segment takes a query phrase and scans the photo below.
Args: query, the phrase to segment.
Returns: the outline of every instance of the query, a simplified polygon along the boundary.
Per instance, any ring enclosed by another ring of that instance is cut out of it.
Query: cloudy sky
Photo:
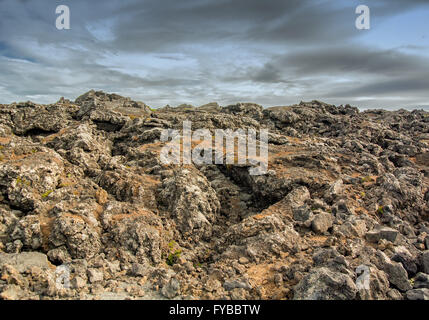
[[[31,100],[43,103],[53,103],[62,96],[73,99],[92,88],[117,93],[143,101],[154,107],[187,103],[195,105],[216,101],[223,105],[239,102],[255,102],[266,106],[287,105],[315,99],[337,104],[351,104],[363,108],[389,108],[429,106],[429,0],[349,0],[345,1],[329,0],[124,0],[120,1],[98,0],[0,0],[0,103]],[[371,10],[371,30],[359,30],[355,28],[356,8],[360,4],[367,4]],[[71,14],[71,30],[57,30],[55,26],[57,4],[69,6]]]

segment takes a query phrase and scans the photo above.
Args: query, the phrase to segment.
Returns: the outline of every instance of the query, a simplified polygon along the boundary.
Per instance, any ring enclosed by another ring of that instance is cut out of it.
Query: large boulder
[[[99,252],[101,248],[101,244],[99,232],[95,226],[89,221],[83,217],[66,213],[61,214],[54,220],[51,232],[49,236],[49,243],[51,248],[57,248],[62,246],[66,247],[71,257],[75,259],[89,259]]]
[[[257,215],[245,219],[241,222],[232,226],[227,230],[222,239],[217,241],[217,249],[225,249],[222,254],[222,258],[233,259],[238,259],[243,252],[252,260],[259,262],[272,258],[274,256],[279,256],[284,252],[292,253],[299,249],[302,242],[299,234],[294,229],[292,224],[283,222],[279,216],[275,215],[269,215],[261,217]]]
[[[172,176],[163,181],[159,196],[159,200],[161,204],[170,214],[175,221],[183,237],[191,236],[193,240],[198,241],[199,238],[209,239],[212,233],[212,223],[216,221],[217,216],[220,210],[220,204],[215,191],[210,185],[206,177],[194,169],[188,168],[182,168],[174,171]]]
[[[353,280],[348,275],[338,272],[330,270],[324,267],[312,269],[294,288],[294,300],[355,300],[358,290]]]
[[[167,240],[162,237],[168,237],[168,232],[164,231],[160,218],[151,212],[138,206],[134,206],[117,202],[108,204],[101,217],[102,225],[105,232],[102,239],[104,251],[111,259],[118,259],[127,264],[137,263],[140,264],[157,264],[161,262],[163,242],[164,244]]]
[[[384,252],[378,250],[376,254],[377,259],[376,259],[375,263],[379,269],[384,271],[387,275],[390,283],[394,286],[399,290],[403,292],[410,290],[412,287],[408,279],[408,275],[402,264],[397,262],[392,261]]]
[[[427,250],[423,252],[421,257],[423,272],[427,274],[429,274],[429,250]]]
[[[66,126],[71,120],[71,113],[77,111],[77,107],[73,105],[62,106],[61,104],[57,104],[45,106],[29,102],[25,103],[16,104],[12,112],[13,130],[16,135],[44,135],[57,132]]]
[[[59,180],[64,170],[64,166],[63,159],[58,154],[51,150],[44,148],[28,148],[22,147],[20,155],[16,155],[9,161],[0,164],[0,190],[7,198],[10,204],[16,208],[25,211],[29,211],[34,210],[47,193],[50,193],[56,189]]]
[[[70,162],[87,170],[99,169],[98,162],[102,156],[110,156],[112,143],[104,138],[96,132],[95,128],[87,123],[81,123],[83,124],[72,125],[56,134],[46,137],[44,141],[47,146],[54,149]]]
[[[131,117],[147,116],[151,114],[150,108],[145,104],[141,102],[134,101],[129,98],[122,97],[116,94],[110,94],[99,91],[90,90],[90,91],[82,95],[75,100],[75,103],[81,106],[80,110],[77,113],[76,117],[81,120],[84,119],[88,119],[95,123],[98,129],[109,132],[119,131]]]

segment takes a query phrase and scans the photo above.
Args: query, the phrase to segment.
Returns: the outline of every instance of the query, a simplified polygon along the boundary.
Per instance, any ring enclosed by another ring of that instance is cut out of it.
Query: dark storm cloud
[[[337,6],[341,2],[326,0],[272,0],[268,1],[254,0],[153,0],[138,1],[134,0],[120,1],[64,1],[60,4],[69,4],[72,14],[72,29],[66,37],[60,32],[56,32],[52,22],[55,17],[54,9],[60,2],[51,0],[29,1],[4,1],[0,2],[1,7],[0,34],[4,36],[12,34],[19,35],[31,35],[40,42],[95,41],[84,27],[86,23],[108,19],[115,21],[112,31],[116,39],[111,43],[102,44],[114,48],[119,48],[124,51],[153,50],[187,44],[199,45],[217,41],[245,41],[272,42],[283,45],[289,41],[302,43],[331,41],[335,42],[358,35],[352,22],[355,18],[354,8],[360,1],[350,1],[345,5]],[[424,0],[380,0],[371,2],[371,9],[377,12],[377,16],[390,16],[428,3]]]
[[[253,0],[185,0],[181,1],[171,0],[148,0],[134,2],[121,8],[120,12],[125,13],[122,17],[126,17],[114,30],[117,37],[115,44],[126,50],[151,50],[166,49],[179,45],[195,44],[214,45],[227,41],[250,42],[255,42],[263,45],[267,43],[278,44],[294,43],[298,44],[333,43],[352,38],[358,35],[353,22],[356,17],[354,9],[361,1],[349,1],[347,5],[337,6],[343,1],[318,0],[273,0],[269,1]],[[376,12],[377,16],[384,17],[401,13],[427,3],[423,0],[402,1],[396,0],[390,1],[384,0],[371,3],[371,7]]]
[[[286,79],[297,79],[295,84],[299,84],[303,92],[313,92],[315,96],[333,101],[346,101],[351,98],[368,97],[378,97],[390,99],[391,96],[407,98],[408,102],[414,99],[427,99],[429,84],[429,58],[406,53],[395,50],[379,50],[372,48],[357,46],[339,46],[313,50],[296,50],[284,55],[275,57],[258,70],[249,70],[247,76],[255,82],[267,82],[278,83]],[[307,81],[299,81],[303,78]]]
[[[310,0],[273,1],[243,0],[232,1],[228,0],[211,1],[201,0],[188,0],[182,1],[164,0],[161,5],[159,1],[151,0],[131,4],[122,8],[120,12],[127,12],[127,18],[114,30],[117,37],[116,43],[129,50],[166,48],[177,45],[206,43],[233,40],[244,40],[251,37],[255,27],[263,27],[280,22],[306,6]],[[136,42],[131,41],[133,38]]]
[[[367,47],[352,45],[346,46],[339,46],[320,48],[315,48],[308,50],[296,50],[282,56],[274,58],[255,74],[254,80],[258,81],[262,76],[263,81],[269,80],[274,82],[278,81],[282,72],[290,76],[291,73],[303,76],[326,74],[336,74],[345,76],[357,73],[378,76],[403,76],[407,74],[420,74],[424,72],[429,75],[429,58],[416,55],[408,54],[393,49],[389,50],[379,50]]]

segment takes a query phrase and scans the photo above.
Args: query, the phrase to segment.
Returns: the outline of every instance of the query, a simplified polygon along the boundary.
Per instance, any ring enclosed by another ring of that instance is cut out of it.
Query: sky
[[[429,109],[429,0],[423,0],[151,0],[93,1],[69,0],[0,0],[0,103],[31,100],[40,103],[52,103],[63,97],[73,100],[90,89],[117,93],[146,103],[155,108],[168,104],[174,106],[184,103],[196,106],[215,101],[222,105],[244,102],[253,102],[268,107],[294,104],[303,101],[319,100],[337,105],[350,104],[362,109],[373,108],[397,109],[402,108]],[[370,30],[359,30],[355,27],[356,7],[363,4],[370,8]],[[67,5],[70,9],[70,30],[57,30],[55,23],[58,16],[55,11],[58,5]]]

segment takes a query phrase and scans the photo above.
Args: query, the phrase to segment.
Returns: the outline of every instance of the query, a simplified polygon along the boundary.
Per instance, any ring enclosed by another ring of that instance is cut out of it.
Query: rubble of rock
[[[266,108],[255,104],[245,103],[222,107],[215,102],[199,107],[184,105],[153,110],[145,104],[113,94],[91,91],[72,101],[62,99],[52,105],[41,105],[30,102],[0,105],[0,299],[358,299],[429,300],[429,113],[422,111],[359,110],[350,106],[336,106],[314,101],[291,106]],[[264,175],[252,177],[242,165],[164,165],[159,158],[160,150],[166,143],[159,140],[163,129],[181,130],[184,120],[192,121],[192,129],[269,129],[269,171]],[[360,285],[366,275],[367,286]]]

